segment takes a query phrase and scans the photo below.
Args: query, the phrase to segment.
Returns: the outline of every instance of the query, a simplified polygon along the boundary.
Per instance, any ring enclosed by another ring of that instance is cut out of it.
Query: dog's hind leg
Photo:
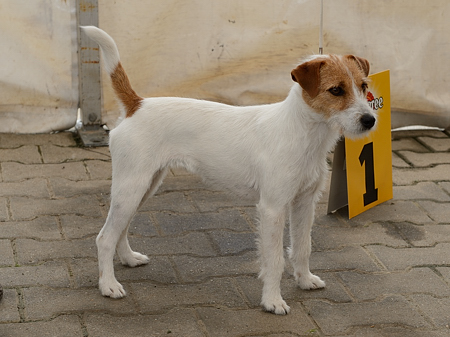
[[[119,256],[121,263],[130,267],[133,267],[148,263],[150,259],[145,255],[132,251],[128,241],[128,235],[129,223],[126,228],[122,233],[119,239],[117,246],[117,252]],[[153,176],[150,186],[141,201],[139,207],[139,209],[147,199],[155,194],[162,182],[167,173],[168,168],[164,168],[157,171]]]
[[[311,252],[311,231],[314,219],[316,199],[318,198],[318,193],[315,188],[313,191],[300,194],[290,203],[290,233],[291,245],[289,249],[289,257],[293,266],[295,279],[299,287],[303,289],[316,289],[325,287],[325,283],[318,276],[311,274],[309,267],[309,260]]]
[[[260,218],[259,231],[260,238],[258,244],[261,267],[261,271],[259,276],[263,282],[262,300],[261,304],[265,310],[277,314],[286,314],[291,310],[282,298],[281,293],[280,284],[284,267],[283,240],[283,236],[285,221],[286,208],[277,206],[276,207],[270,206],[263,201],[259,201],[258,208]]]
[[[122,236],[121,249],[124,249],[124,244],[128,245],[128,240],[124,243],[123,236],[126,231],[133,216],[149,188],[151,184],[152,175],[139,176],[140,179],[136,179],[136,176],[129,174],[118,177],[113,177],[113,182],[111,192],[111,204],[107,219],[102,229],[98,235],[96,241],[98,252],[99,274],[99,287],[102,295],[114,298],[120,298],[127,295],[122,286],[116,279],[114,275],[113,259],[116,247]],[[139,255],[139,260],[149,259],[136,252],[134,258]]]

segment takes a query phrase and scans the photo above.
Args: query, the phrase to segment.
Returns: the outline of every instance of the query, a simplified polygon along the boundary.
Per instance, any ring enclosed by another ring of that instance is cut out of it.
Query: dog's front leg
[[[318,192],[315,188],[313,191],[303,193],[297,195],[290,205],[290,233],[291,245],[289,249],[289,257],[293,266],[295,279],[299,287],[303,289],[316,289],[325,287],[325,283],[317,276],[311,273],[309,267],[309,260],[311,252],[311,231],[314,219],[315,207]]]
[[[285,224],[286,207],[271,207],[261,201],[258,205],[260,219],[259,230],[259,250],[261,267],[261,271],[259,276],[263,282],[262,302],[261,303],[265,310],[277,314],[287,314],[291,309],[282,298],[281,293],[280,284],[284,267],[283,242],[283,231]]]

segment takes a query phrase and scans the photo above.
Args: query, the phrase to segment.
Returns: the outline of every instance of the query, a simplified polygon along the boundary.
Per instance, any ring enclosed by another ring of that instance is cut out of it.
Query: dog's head
[[[302,95],[305,102],[318,113],[324,115],[328,123],[342,134],[348,137],[353,138],[364,136],[376,126],[376,114],[370,107],[366,98],[368,85],[369,63],[366,59],[351,55],[340,56],[334,55],[317,55],[304,62],[292,71],[292,79],[300,85],[303,90]]]

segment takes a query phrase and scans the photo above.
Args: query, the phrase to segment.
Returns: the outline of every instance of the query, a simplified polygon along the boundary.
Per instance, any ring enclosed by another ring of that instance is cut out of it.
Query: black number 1
[[[363,196],[364,200],[364,207],[378,200],[378,190],[375,186],[374,161],[373,146],[373,142],[365,144],[361,152],[359,159],[361,166],[365,163],[365,182],[366,192]]]

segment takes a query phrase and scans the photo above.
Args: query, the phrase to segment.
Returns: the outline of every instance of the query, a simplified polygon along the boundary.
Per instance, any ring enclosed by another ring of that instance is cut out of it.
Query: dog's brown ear
[[[313,60],[308,62],[301,64],[291,72],[292,79],[300,85],[308,94],[311,98],[315,98],[319,94],[320,76],[320,70],[321,66],[326,62],[322,60]]]
[[[347,55],[344,57],[346,57],[355,61],[358,65],[360,69],[364,72],[365,76],[368,76],[369,74],[370,69],[370,65],[367,59],[352,55]]]

